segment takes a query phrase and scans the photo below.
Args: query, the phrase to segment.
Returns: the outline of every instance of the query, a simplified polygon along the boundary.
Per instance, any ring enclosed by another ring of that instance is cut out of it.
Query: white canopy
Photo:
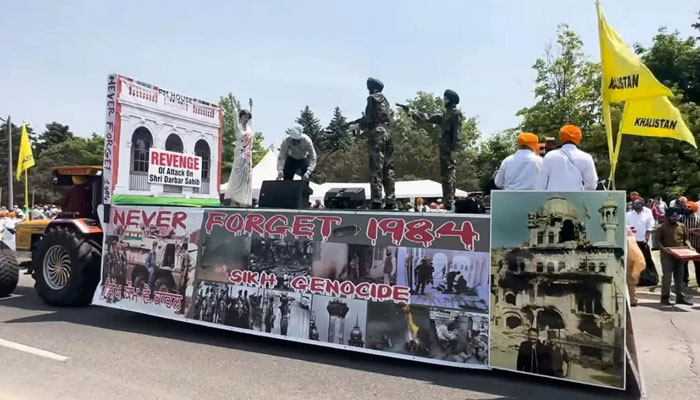
[[[430,180],[417,180],[415,181],[399,181],[395,183],[396,198],[407,199],[414,201],[417,197],[436,198],[442,197],[442,187],[440,183]],[[259,163],[253,168],[252,177],[253,198],[259,198],[259,194],[263,181],[274,180],[277,178],[277,168],[278,150],[275,148],[271,148]],[[321,184],[316,184],[312,182],[310,186],[314,193],[310,198],[313,201],[317,199],[323,200],[326,192],[333,188],[356,188],[360,187],[365,189],[365,195],[368,200],[371,194],[369,183],[352,183],[332,182]],[[468,192],[458,189],[456,189],[456,196],[461,197],[466,197]],[[228,182],[221,184],[220,193],[225,193],[228,186]],[[294,179],[301,179],[298,175]]]
[[[404,199],[408,198],[412,201],[419,197],[434,198],[438,198],[442,197],[442,184],[431,180],[417,180],[415,181],[397,181],[395,184],[395,194],[396,198]],[[366,199],[370,199],[371,193],[369,183],[340,183],[330,182],[312,187],[314,192],[310,199],[323,199],[327,191],[333,188],[364,188]],[[459,197],[466,197],[469,193],[458,188],[455,195]]]
[[[269,149],[263,158],[253,169],[252,174],[252,197],[258,200],[260,191],[263,181],[276,180],[278,174],[277,167],[278,156],[279,152],[277,148],[274,147]],[[228,187],[228,182],[223,182],[220,187],[220,192],[221,194],[225,193]],[[311,183],[310,186],[316,192],[318,185]],[[302,179],[298,176],[295,176],[296,180]]]

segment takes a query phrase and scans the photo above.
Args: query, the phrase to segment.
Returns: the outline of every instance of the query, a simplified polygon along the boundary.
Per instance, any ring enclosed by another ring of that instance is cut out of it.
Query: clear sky
[[[79,135],[103,132],[105,77],[112,71],[211,102],[230,91],[247,105],[247,98],[254,98],[254,129],[264,132],[267,143],[276,143],[307,103],[326,125],[335,106],[340,106],[347,118],[359,118],[366,98],[365,80],[371,75],[385,82],[385,93],[392,104],[413,96],[418,89],[441,94],[447,87],[456,90],[462,98],[461,106],[466,115],[477,115],[484,135],[517,126],[516,110],[533,103],[534,73],[531,67],[548,42],[555,40],[556,25],[566,22],[580,35],[591,58],[598,61],[596,13],[593,0],[427,1],[423,0],[277,1],[131,1],[49,1],[3,0],[0,27],[0,115],[30,122],[39,132],[52,120],[68,125]],[[696,20],[700,4],[697,0],[607,0],[602,3],[609,22],[628,43],[649,44],[660,25],[679,30],[685,36],[698,34],[689,26]]]

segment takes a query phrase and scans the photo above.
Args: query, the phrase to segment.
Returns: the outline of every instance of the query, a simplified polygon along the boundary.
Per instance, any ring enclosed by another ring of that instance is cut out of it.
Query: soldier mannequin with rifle
[[[455,173],[456,169],[453,153],[457,149],[462,119],[461,113],[456,107],[459,102],[459,97],[457,93],[449,89],[444,92],[444,97],[445,111],[441,114],[429,115],[425,113],[419,113],[410,109],[407,105],[397,103],[397,105],[417,122],[434,124],[441,126],[442,133],[440,143],[439,151],[443,198],[444,203],[447,210],[453,209],[456,181]]]
[[[365,111],[362,117],[348,124],[351,130],[356,130],[358,126],[367,135],[368,143],[370,171],[371,203],[372,209],[382,209],[382,188],[385,194],[384,203],[384,209],[396,209],[395,196],[395,178],[393,154],[393,146],[389,124],[390,105],[383,94],[383,83],[376,78],[368,78],[367,87],[369,94]]]

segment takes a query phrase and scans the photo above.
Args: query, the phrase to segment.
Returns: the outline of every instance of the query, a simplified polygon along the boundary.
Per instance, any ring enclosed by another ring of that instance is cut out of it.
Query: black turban
[[[380,92],[382,91],[384,86],[382,82],[379,80],[371,77],[367,79],[367,87],[368,89],[371,93]]]
[[[667,208],[665,213],[667,217],[669,217],[674,214],[676,214],[680,216],[684,214],[683,210],[679,207],[670,207],[668,208]]]
[[[449,105],[455,105],[459,104],[459,95],[454,91],[449,89],[444,92],[444,97],[446,97]]]

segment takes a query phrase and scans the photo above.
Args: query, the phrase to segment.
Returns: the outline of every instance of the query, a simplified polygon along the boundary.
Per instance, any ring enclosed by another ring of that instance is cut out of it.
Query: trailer
[[[60,218],[49,223],[33,245],[31,269],[39,295],[47,304],[72,306],[92,304],[238,332],[315,345],[460,368],[499,369],[615,389],[626,387],[626,313],[624,192],[493,192],[492,215],[334,210],[295,210],[219,207],[221,140],[221,110],[215,105],[118,75],[107,77],[107,115],[104,165],[90,192],[98,201],[90,218]]]

